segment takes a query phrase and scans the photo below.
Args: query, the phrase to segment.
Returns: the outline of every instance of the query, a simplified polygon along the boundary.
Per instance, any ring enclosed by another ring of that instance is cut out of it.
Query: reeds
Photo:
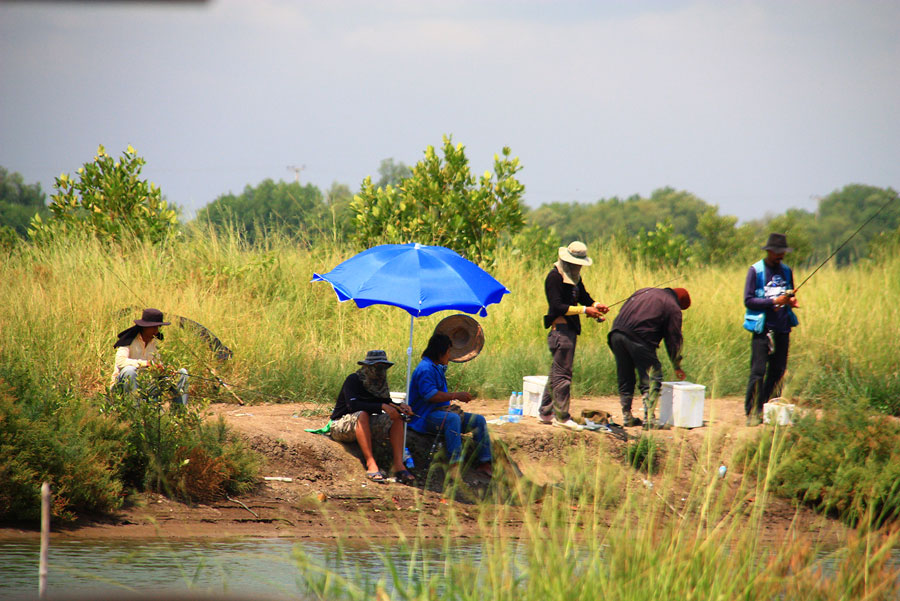
[[[406,534],[401,552],[383,553],[384,571],[381,579],[354,573],[352,566],[327,567],[312,560],[298,548],[296,552],[305,580],[302,586],[318,598],[340,599],[567,600],[621,599],[628,600],[683,599],[894,599],[899,592],[897,565],[890,552],[897,542],[897,531],[863,530],[843,544],[821,540],[795,524],[776,537],[766,533],[772,475],[785,449],[783,437],[767,438],[770,467],[756,474],[720,476],[716,467],[726,459],[717,453],[718,441],[708,439],[699,457],[689,450],[686,442],[670,450],[661,475],[652,483],[603,453],[590,455],[581,450],[566,467],[560,482],[541,497],[534,497],[534,488],[521,483],[518,507],[485,505],[479,523],[480,544],[477,553],[460,554],[454,512],[473,510],[464,506],[451,506],[441,545],[430,545],[424,530]],[[686,466],[690,469],[689,494],[673,482],[683,477]],[[522,524],[512,529],[505,525],[514,514]],[[378,540],[369,544],[378,553]]]
[[[194,229],[183,238],[161,247],[139,242],[112,248],[87,239],[47,246],[22,245],[0,265],[0,334],[0,356],[5,361],[24,362],[46,386],[77,392],[97,392],[108,383],[115,333],[129,326],[142,307],[151,306],[201,322],[235,352],[232,361],[217,367],[233,385],[260,393],[247,400],[307,400],[331,402],[344,375],[369,348],[384,348],[397,365],[390,373],[392,388],[401,391],[405,384],[405,360],[410,316],[395,307],[375,306],[360,311],[352,302],[339,303],[328,284],[309,282],[314,272],[326,272],[355,252],[335,244],[298,245],[292,240],[273,233],[250,248],[236,234]],[[900,256],[839,270],[826,265],[799,293],[801,325],[793,333],[785,394],[799,397],[864,396],[893,413],[900,393],[893,335],[900,313]],[[720,395],[742,394],[746,384],[750,335],[741,328],[744,267],[701,267],[685,273],[630,264],[611,244],[589,249],[595,262],[582,273],[593,298],[609,304],[627,297],[635,289],[679,277],[668,285],[686,287],[694,302],[684,314],[685,368],[689,380],[702,383]],[[499,399],[520,388],[523,375],[547,373],[550,359],[541,318],[546,309],[542,283],[554,257],[547,257],[544,265],[503,253],[488,270],[512,291],[481,320],[487,338],[479,359],[451,369],[451,386],[471,389],[483,396]],[[614,360],[605,343],[616,308],[603,324],[585,321],[575,365],[574,393],[578,395],[612,394],[615,390]],[[203,376],[209,359],[201,342],[174,328],[163,330],[173,339],[185,338],[182,361]],[[447,313],[414,320],[413,364],[435,326]],[[670,367],[664,358],[665,377],[670,377]]]

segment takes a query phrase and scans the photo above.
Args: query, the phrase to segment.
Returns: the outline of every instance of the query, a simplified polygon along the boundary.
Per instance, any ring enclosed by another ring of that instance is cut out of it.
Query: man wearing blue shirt
[[[799,323],[792,309],[797,307],[797,299],[793,294],[794,282],[790,268],[782,262],[786,253],[791,251],[784,234],[771,233],[766,245],[761,248],[767,252],[767,257],[750,267],[745,281],[744,302],[746,309],[744,327],[753,333],[751,344],[751,371],[745,398],[745,410],[748,426],[758,426],[761,422],[763,404],[776,395],[786,369],[791,329]]]
[[[449,403],[455,400],[467,404],[473,396],[463,391],[449,392],[445,374],[450,357],[452,342],[446,334],[434,334],[422,354],[422,359],[413,372],[411,380],[409,404],[416,416],[409,424],[410,428],[422,434],[433,435],[443,432],[445,446],[450,457],[451,473],[457,477],[461,475],[459,468],[462,447],[461,434],[472,431],[476,447],[476,459],[478,463],[476,470],[488,476],[492,476],[492,462],[491,445],[485,419],[482,415],[464,412]]]

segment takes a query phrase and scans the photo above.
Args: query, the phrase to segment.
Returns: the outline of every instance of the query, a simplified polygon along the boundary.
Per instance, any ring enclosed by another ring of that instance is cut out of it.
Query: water
[[[481,545],[471,542],[458,544],[449,549],[438,545],[417,556],[412,567],[409,551],[390,543],[373,547],[339,547],[333,542],[307,542],[285,539],[195,540],[55,540],[51,542],[49,557],[48,598],[62,596],[115,598],[123,593],[181,593],[188,591],[252,598],[307,598],[304,576],[294,556],[295,547],[319,564],[360,586],[385,580],[387,591],[393,590],[384,559],[389,560],[403,577],[418,578],[426,571],[441,572],[445,557],[477,565],[482,553]],[[0,540],[0,599],[23,596],[37,598],[39,544],[38,540]],[[835,573],[835,559],[823,553],[818,557],[825,574]],[[900,565],[900,549],[892,552],[893,565]],[[521,554],[523,549],[515,545],[509,551],[510,556]]]
[[[50,543],[47,595],[101,593],[106,596],[124,592],[183,592],[187,590],[234,595],[246,594],[295,598],[304,591],[303,577],[292,554],[295,545],[315,561],[359,582],[389,580],[382,554],[387,555],[403,573],[410,568],[408,556],[400,547],[386,545],[375,550],[368,548],[343,548],[339,559],[336,543],[300,542],[282,539],[200,540],[56,540]],[[37,596],[39,545],[37,540],[0,540],[0,599],[15,595]],[[480,546],[470,545],[452,551],[469,557],[480,553]],[[436,553],[431,565],[436,565],[443,559]],[[415,568],[422,569],[421,557]]]

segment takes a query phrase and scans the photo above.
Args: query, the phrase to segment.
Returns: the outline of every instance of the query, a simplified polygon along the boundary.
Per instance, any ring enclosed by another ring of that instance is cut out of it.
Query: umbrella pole
[[[407,367],[406,390],[406,397],[404,399],[408,406],[410,400],[411,376],[411,363],[413,340],[414,317],[411,313],[410,319],[409,341],[407,351]],[[403,441],[403,448],[405,453],[406,445],[407,424],[404,420]]]

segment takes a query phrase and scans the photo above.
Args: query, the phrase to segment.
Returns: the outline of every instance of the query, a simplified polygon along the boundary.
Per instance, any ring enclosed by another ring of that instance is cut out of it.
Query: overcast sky
[[[148,161],[143,174],[190,214],[225,192],[238,192],[267,178],[293,181],[291,166],[304,166],[299,179],[324,189],[338,181],[354,190],[386,157],[414,165],[428,144],[439,146],[444,133],[465,145],[475,173],[491,168],[493,155],[507,145],[520,158],[528,205],[644,195],[666,185],[688,191],[745,220],[795,207],[815,209],[817,198],[852,182],[900,188],[900,1],[608,1],[456,0],[360,1],[219,0],[201,4],[0,2],[0,164],[51,193],[54,177],[91,160],[99,143],[116,157],[130,144]]]

